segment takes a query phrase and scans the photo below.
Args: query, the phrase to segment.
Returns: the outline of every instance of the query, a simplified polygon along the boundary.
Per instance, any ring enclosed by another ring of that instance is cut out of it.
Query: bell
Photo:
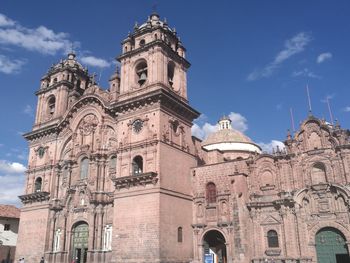
[[[147,77],[146,73],[144,72],[142,72],[138,81],[139,84],[141,85],[146,81]]]

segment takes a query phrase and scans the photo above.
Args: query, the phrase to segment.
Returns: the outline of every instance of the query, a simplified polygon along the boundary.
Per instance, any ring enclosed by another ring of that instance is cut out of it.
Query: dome
[[[52,66],[49,70],[47,74],[52,74],[65,68],[71,68],[69,69],[79,70],[84,72],[88,72],[87,71],[76,59],[76,56],[74,52],[70,52],[67,56],[67,58]]]
[[[225,143],[231,142],[235,142],[252,143],[252,140],[248,137],[242,133],[236,130],[232,129],[224,129],[213,133],[208,136],[202,143],[203,147],[204,146],[212,144],[227,142]]]
[[[219,150],[224,152],[227,151],[248,152],[257,153],[261,153],[261,148],[256,144],[248,137],[241,132],[232,128],[231,125],[231,120],[227,117],[222,117],[219,122],[219,130],[209,135],[202,143],[202,147],[207,150]]]
[[[164,29],[173,33],[175,33],[174,30],[169,27],[167,23],[166,19],[163,21],[161,21],[159,15],[156,13],[152,13],[149,17],[147,21],[139,26],[136,26],[137,31],[138,30],[142,30],[145,29],[149,27],[161,27]]]

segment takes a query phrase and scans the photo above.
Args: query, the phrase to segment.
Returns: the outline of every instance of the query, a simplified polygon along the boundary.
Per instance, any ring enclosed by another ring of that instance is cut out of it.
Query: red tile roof
[[[0,205],[0,217],[13,218],[20,218],[20,209],[12,205]]]

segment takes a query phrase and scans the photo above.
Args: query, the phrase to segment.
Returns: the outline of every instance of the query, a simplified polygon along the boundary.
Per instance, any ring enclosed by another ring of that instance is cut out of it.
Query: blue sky
[[[30,131],[33,123],[36,100],[34,93],[38,88],[40,79],[49,67],[63,58],[72,44],[80,60],[92,71],[101,76],[100,84],[107,88],[107,80],[115,68],[114,59],[120,52],[120,43],[132,29],[135,21],[143,22],[152,11],[154,4],[162,19],[166,17],[170,27],[175,27],[187,50],[187,57],[192,65],[188,73],[188,92],[191,105],[203,114],[196,124],[195,134],[202,137],[214,129],[215,122],[224,114],[230,115],[234,121],[233,126],[243,131],[257,143],[263,143],[270,148],[272,140],[281,141],[285,139],[287,129],[291,128],[290,108],[293,108],[296,127],[307,115],[308,106],[305,86],[309,84],[313,114],[330,120],[325,99],[329,98],[334,118],[339,119],[341,127],[350,128],[350,73],[349,51],[350,43],[350,1],[248,1],[102,1],[43,1],[2,0],[0,6],[0,82],[1,86],[0,109],[0,175],[2,183],[0,187],[0,203],[14,203],[14,198],[23,188],[23,173],[27,160],[27,145],[22,136],[23,132]]]

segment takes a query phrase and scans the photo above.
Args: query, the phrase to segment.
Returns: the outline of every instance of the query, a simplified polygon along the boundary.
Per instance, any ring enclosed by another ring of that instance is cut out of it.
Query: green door
[[[88,225],[85,223],[81,223],[76,226],[73,230],[72,237],[73,249],[72,253],[73,257],[75,263],[86,263],[87,261],[88,240]]]
[[[317,263],[341,263],[350,262],[346,242],[344,236],[341,232],[336,229],[332,228],[324,228],[319,231],[316,235],[316,241]]]

